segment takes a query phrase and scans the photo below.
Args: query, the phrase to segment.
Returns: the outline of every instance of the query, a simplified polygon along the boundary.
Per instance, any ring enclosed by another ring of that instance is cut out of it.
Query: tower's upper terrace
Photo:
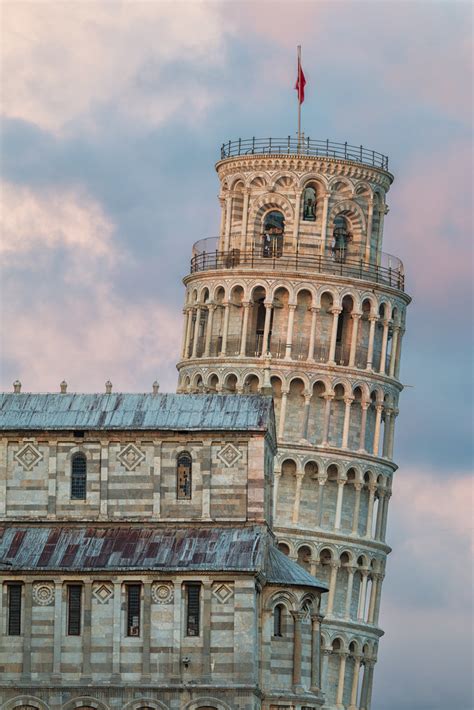
[[[382,252],[383,222],[387,212],[386,195],[394,178],[388,170],[388,157],[378,152],[350,144],[304,138],[299,141],[288,137],[284,139],[240,139],[224,143],[221,148],[221,159],[216,166],[220,181],[221,223],[219,237],[200,240],[194,245],[191,272],[227,269],[249,269],[326,274],[353,279],[361,279],[404,290],[404,267],[398,258]]]

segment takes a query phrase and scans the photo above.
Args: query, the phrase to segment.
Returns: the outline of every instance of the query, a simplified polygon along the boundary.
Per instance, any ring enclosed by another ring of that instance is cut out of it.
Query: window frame
[[[193,461],[191,453],[189,451],[185,450],[178,453],[176,459],[176,500],[180,501],[187,500],[192,500],[192,487],[193,483],[192,478],[192,465]],[[185,464],[180,463],[180,459],[187,459],[189,462],[189,480],[184,484],[186,487],[185,489],[180,482],[180,466],[185,467]],[[180,489],[183,489],[183,494],[180,496]]]
[[[201,622],[201,604],[202,596],[201,592],[202,584],[199,582],[187,582],[185,585],[185,636],[189,638],[200,638],[202,625]],[[190,600],[190,592],[197,593],[193,600]]]
[[[87,500],[87,456],[82,452],[75,452],[71,458],[71,464],[70,468],[71,472],[70,489],[70,500]],[[76,465],[80,462],[83,466],[83,470],[74,470]]]
[[[83,585],[81,584],[73,583],[71,584],[67,584],[67,615],[66,626],[67,636],[81,636],[83,623],[82,622],[82,595]],[[79,593],[78,598],[73,601],[71,593],[74,589],[74,593]],[[73,604],[77,605],[73,609]],[[75,615],[74,619],[70,618]]]
[[[142,589],[142,583],[138,582],[130,582],[125,585],[126,595],[126,634],[127,638],[140,638],[141,634],[142,608],[141,609]],[[133,604],[137,604],[135,608],[138,614],[133,614],[131,594],[132,590],[137,591],[138,595],[138,598],[133,600]],[[130,623],[135,619],[133,618],[137,618],[138,622],[137,624]]]
[[[7,636],[21,636],[22,632],[23,592],[23,584],[19,582],[7,582]],[[12,598],[12,591],[18,592],[17,602],[18,600],[18,609],[16,611],[17,616],[13,619]]]
[[[284,604],[278,602],[273,609],[273,631],[272,636],[276,638],[281,638],[284,636],[283,631],[283,627],[284,621],[283,619],[285,608]]]

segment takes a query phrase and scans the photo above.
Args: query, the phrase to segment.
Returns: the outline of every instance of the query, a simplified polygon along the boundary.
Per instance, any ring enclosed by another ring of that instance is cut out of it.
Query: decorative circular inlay
[[[54,585],[51,583],[42,582],[36,583],[33,587],[33,599],[38,605],[45,606],[52,604],[54,599]]]
[[[152,586],[151,593],[154,602],[160,604],[169,604],[173,601],[174,593],[173,587],[171,584],[156,582]]]

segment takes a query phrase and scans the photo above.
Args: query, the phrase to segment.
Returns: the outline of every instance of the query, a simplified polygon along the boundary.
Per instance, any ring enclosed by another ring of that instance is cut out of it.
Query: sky
[[[380,622],[386,633],[380,644],[373,699],[373,710],[470,710],[472,558],[472,321],[472,5],[460,0],[297,1],[143,2],[98,1],[28,2],[3,0],[0,5],[2,69],[0,79],[2,118],[0,137],[1,195],[1,387],[8,392],[18,377],[27,392],[57,391],[63,377],[72,391],[102,391],[109,378],[117,391],[149,391],[157,378],[163,391],[174,391],[182,325],[183,276],[188,272],[192,242],[219,233],[218,183],[214,168],[222,141],[243,137],[285,136],[296,132],[296,45],[301,44],[307,83],[302,115],[306,136],[364,145],[388,155],[395,180],[387,199],[391,212],[385,217],[384,250],[404,260],[408,292],[414,297],[408,313],[401,377],[407,387],[401,397],[396,436],[397,472],[391,504],[388,540],[393,547],[385,579]]]

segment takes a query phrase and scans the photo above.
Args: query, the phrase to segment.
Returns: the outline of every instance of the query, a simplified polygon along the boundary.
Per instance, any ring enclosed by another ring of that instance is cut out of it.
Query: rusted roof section
[[[240,571],[257,571],[262,565],[265,546],[262,527],[224,528],[216,527],[172,528],[107,526],[103,527],[75,527],[71,526],[45,527],[14,526],[0,529],[0,558],[4,564],[11,563],[11,570],[59,571],[118,570],[207,571],[227,570]]]
[[[317,579],[310,574],[302,567],[294,562],[276,547],[270,546],[267,553],[265,568],[265,575],[268,583],[283,586],[309,586],[318,588],[322,591],[328,591],[326,584]]]
[[[9,393],[0,395],[0,430],[158,430],[193,430],[274,431],[273,405],[271,397],[256,395],[182,394],[47,394]]]
[[[124,527],[111,525],[102,527],[48,526],[12,526],[0,527],[0,562],[4,574],[24,571],[47,572],[127,571],[131,572],[150,571],[177,573],[190,572],[229,572],[262,574],[268,583],[283,586],[311,587],[326,591],[327,587],[287,557],[276,548],[268,531],[262,526],[240,527],[236,528],[207,526],[183,528],[165,527]]]

